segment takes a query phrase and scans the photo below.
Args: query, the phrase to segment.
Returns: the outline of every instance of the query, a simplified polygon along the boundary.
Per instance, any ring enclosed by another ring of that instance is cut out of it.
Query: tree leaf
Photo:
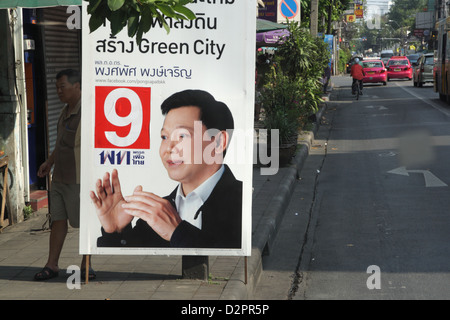
[[[188,8],[178,4],[179,5],[175,5],[173,8],[175,11],[183,15],[188,19],[190,20],[194,20],[196,17],[196,15],[189,9]]]
[[[187,4],[192,2],[192,0],[179,0],[177,5],[185,6]]]
[[[131,8],[129,9],[133,9],[138,12],[141,12],[140,7],[137,2],[137,0],[132,0],[131,2],[129,1],[128,0],[127,5]]]
[[[128,19],[127,23],[128,31],[128,35],[129,37],[133,37],[136,33],[138,29],[139,25],[139,13],[136,12],[135,14],[129,16]]]
[[[107,18],[111,23],[111,33],[114,35],[120,32],[127,25],[128,37],[136,37],[136,41],[140,43],[144,34],[150,30],[154,22],[157,18],[168,34],[170,32],[170,28],[165,19],[165,17],[179,20],[184,19],[192,20],[196,18],[194,12],[184,6],[194,1],[192,0],[84,0],[89,1],[88,12],[91,16],[89,22],[90,32],[94,31],[104,24]]]
[[[150,6],[144,6],[142,9],[140,24],[140,29],[141,29],[143,33],[145,33],[149,31],[151,27],[153,19],[152,11]]]
[[[89,14],[93,13],[99,6],[102,2],[102,0],[89,0],[88,11]]]
[[[164,18],[164,17],[160,12],[155,9],[156,5],[155,6],[151,6],[149,7],[151,10],[153,17],[157,18],[163,26],[167,33],[171,32],[170,31],[170,29]]]
[[[155,4],[156,7],[160,10],[162,14],[168,17],[173,17],[175,16],[175,12],[170,6],[163,4]]]
[[[163,17],[162,16],[158,18],[163,25],[163,26],[167,33],[168,35],[170,32],[170,28]]]
[[[118,11],[113,11],[110,18],[109,19],[111,23],[111,29],[112,35],[115,35],[119,33],[123,28],[126,24],[127,20],[126,15],[122,10],[116,10]]]
[[[137,31],[136,36],[136,41],[139,46],[140,44],[141,43],[144,32],[142,28],[142,24],[140,24]]]
[[[121,9],[125,2],[125,0],[108,0],[108,7],[109,7],[111,11],[115,11]]]
[[[89,20],[89,28],[91,33],[98,29],[99,27],[103,25],[105,21],[105,17],[100,15],[92,14]]]

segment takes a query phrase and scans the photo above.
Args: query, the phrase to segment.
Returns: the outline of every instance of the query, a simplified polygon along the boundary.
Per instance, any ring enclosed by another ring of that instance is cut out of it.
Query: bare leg
[[[68,228],[67,220],[60,220],[58,221],[53,221],[52,224],[50,237],[49,254],[48,260],[46,266],[50,268],[55,271],[59,271],[58,263],[61,251],[62,251],[63,245],[67,234]]]
[[[47,262],[44,268],[39,272],[35,276],[35,280],[46,280],[54,277],[58,275],[59,269],[58,263],[60,255],[67,233],[68,227],[67,220],[52,221],[52,223],[49,244],[49,254]]]

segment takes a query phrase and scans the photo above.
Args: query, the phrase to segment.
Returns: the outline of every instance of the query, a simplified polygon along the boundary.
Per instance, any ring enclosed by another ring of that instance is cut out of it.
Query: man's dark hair
[[[231,111],[225,103],[218,101],[208,92],[200,90],[185,90],[174,94],[167,98],[161,105],[162,114],[165,115],[171,110],[179,107],[194,106],[200,108],[200,119],[207,129],[215,129],[222,131],[229,129],[230,136],[234,127],[234,120]]]
[[[59,79],[64,76],[67,76],[67,79],[71,84],[80,83],[80,87],[81,85],[81,77],[80,73],[76,70],[72,69],[66,69],[57,73],[56,78],[57,79]]]

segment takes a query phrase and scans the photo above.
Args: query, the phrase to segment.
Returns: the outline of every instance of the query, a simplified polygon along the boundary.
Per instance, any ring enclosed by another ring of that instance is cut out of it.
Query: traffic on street
[[[421,87],[415,87],[412,80],[392,80],[387,84],[364,84],[364,94],[357,101],[351,93],[351,77],[347,75],[332,77],[334,86],[327,109],[309,155],[301,172],[270,255],[265,256],[261,280],[255,292],[258,299],[314,300],[319,299],[449,299],[450,263],[449,249],[450,243],[449,187],[450,179],[450,106],[441,100],[431,84],[426,83]]]

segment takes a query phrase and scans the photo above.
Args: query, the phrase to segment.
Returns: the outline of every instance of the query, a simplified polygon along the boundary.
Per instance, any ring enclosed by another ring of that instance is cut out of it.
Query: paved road
[[[292,200],[287,210],[272,252],[264,261],[264,271],[255,294],[255,299],[450,299],[450,196],[450,107],[440,101],[430,85],[415,89],[410,81],[390,81],[387,86],[377,85],[367,86],[358,102],[350,95],[350,77],[334,77],[335,86],[327,112],[296,186]]]

